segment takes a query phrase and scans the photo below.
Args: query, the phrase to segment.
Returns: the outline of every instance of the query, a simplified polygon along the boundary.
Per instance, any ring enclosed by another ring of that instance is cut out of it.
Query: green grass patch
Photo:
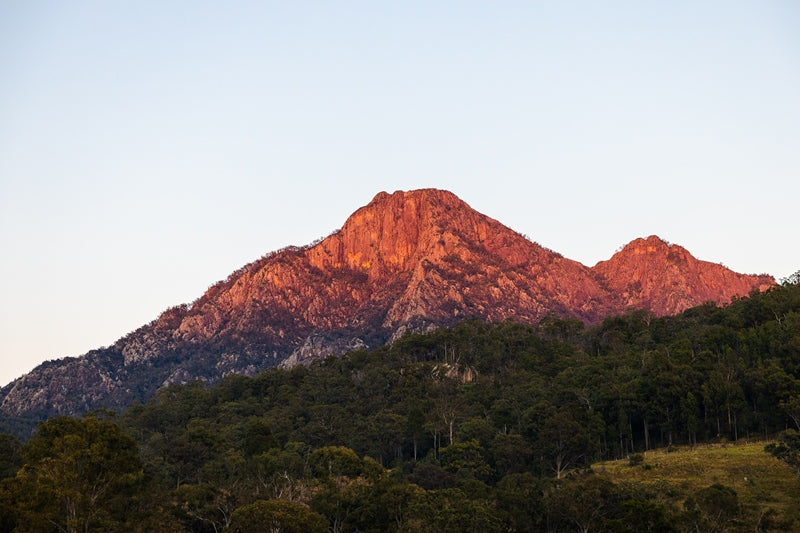
[[[685,501],[698,491],[717,483],[731,488],[736,491],[741,509],[739,524],[743,530],[770,530],[769,524],[781,524],[781,529],[800,530],[800,478],[791,467],[764,451],[765,442],[747,444],[701,445],[690,448],[679,448],[673,451],[661,449],[644,452],[641,462],[626,460],[608,461],[597,463],[592,466],[593,471],[619,485],[628,486],[637,491],[642,491],[676,510],[682,510]]]

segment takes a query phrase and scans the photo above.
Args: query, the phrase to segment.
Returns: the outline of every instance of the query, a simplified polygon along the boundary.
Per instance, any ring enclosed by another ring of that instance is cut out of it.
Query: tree
[[[532,449],[521,435],[517,434],[501,434],[495,436],[491,448],[496,470],[499,477],[512,473],[520,473],[528,470],[532,457]]]
[[[14,436],[9,434],[0,434],[0,479],[14,476],[23,465],[22,452],[23,447],[19,440]]]
[[[451,387],[441,386],[442,391],[435,401],[435,410],[439,419],[443,424],[448,436],[448,445],[453,444],[454,440],[454,425],[460,409],[462,407],[460,399],[456,395],[451,381],[445,384]]]
[[[454,488],[456,481],[454,475],[438,466],[430,463],[418,463],[415,467],[413,472],[408,477],[408,481],[417,485],[426,490],[437,490],[447,488]]]
[[[299,454],[293,451],[284,451],[276,449],[270,449],[269,451],[254,458],[255,474],[260,488],[264,489],[269,498],[293,501],[300,501],[306,494],[308,485],[305,481],[306,467],[304,460]]]
[[[362,461],[352,449],[341,446],[327,446],[314,450],[309,457],[309,463],[314,473],[320,477],[337,479],[343,476],[352,478],[358,476],[362,470]]]
[[[685,397],[681,399],[681,422],[687,431],[690,445],[695,445],[697,442],[697,431],[700,427],[698,415],[698,406],[695,396],[690,392],[688,392]]]
[[[222,531],[230,526],[235,505],[230,493],[211,483],[203,483],[199,484],[184,484],[174,491],[175,504],[184,513],[184,520],[190,524],[191,529],[204,526],[212,528],[214,532]]]
[[[455,443],[441,449],[441,464],[443,469],[452,473],[467,472],[478,479],[485,480],[491,475],[491,469],[484,457],[484,450],[477,441],[473,440],[461,443]]]
[[[556,530],[560,530],[559,525],[571,525],[582,533],[601,530],[604,521],[616,512],[619,502],[619,496],[618,491],[613,483],[604,478],[591,474],[585,476],[573,477],[554,484],[545,494],[545,503],[550,527],[556,526]]]
[[[787,400],[779,402],[779,405],[791,419],[794,424],[796,429],[800,431],[800,396],[790,396]]]
[[[52,529],[69,532],[118,529],[130,517],[126,510],[126,502],[141,486],[143,474],[136,443],[114,423],[91,417],[81,419],[58,417],[42,422],[22,452],[26,463],[15,479],[15,490],[20,516],[18,531],[48,531]]]
[[[800,431],[789,429],[780,434],[778,438],[778,442],[770,444],[765,447],[765,451],[792,466],[800,473]]]
[[[257,455],[265,452],[270,449],[279,447],[272,434],[269,424],[259,418],[249,421],[246,427],[243,446],[243,451],[249,456]]]
[[[367,493],[364,489],[370,487],[359,480],[346,477],[325,477],[316,488],[310,504],[313,510],[326,517],[334,533],[339,533],[352,529],[348,527],[350,521],[357,518],[357,510],[361,508]]]
[[[592,459],[593,443],[585,426],[576,421],[572,414],[563,408],[558,410],[550,407],[539,424],[534,449],[534,453],[540,458],[544,465],[554,473],[557,479],[561,478],[566,472],[582,463],[588,462]]]
[[[511,531],[543,531],[543,521],[545,513],[543,502],[543,481],[534,477],[530,472],[510,474],[504,477],[496,485],[496,498],[498,509],[502,511]]]
[[[425,416],[422,410],[418,405],[414,405],[410,409],[406,418],[406,432],[411,438],[413,446],[413,458],[416,462],[418,455],[418,445],[420,440],[424,437],[425,431]]]
[[[617,521],[623,525],[625,531],[640,533],[670,533],[678,531],[673,521],[674,517],[670,515],[666,507],[662,504],[651,501],[644,501],[633,499],[629,499],[622,502],[620,506],[621,516]]]
[[[432,531],[448,533],[464,532],[479,533],[499,532],[503,530],[501,518],[498,513],[488,501],[479,499],[471,500],[460,488],[426,491],[413,501],[410,506],[407,532],[428,532]]]
[[[685,505],[687,512],[695,521],[694,528],[699,530],[712,531],[727,531],[727,525],[739,515],[739,506],[737,493],[732,488],[716,483],[697,492],[694,496],[687,499]]]
[[[489,415],[495,427],[502,431],[502,433],[508,433],[509,429],[514,427],[518,418],[516,415],[514,405],[508,400],[504,398],[500,398],[494,402],[490,410]]]
[[[273,533],[323,533],[328,531],[328,522],[325,517],[313,511],[307,506],[300,503],[282,500],[260,500],[239,508],[232,515],[231,529],[238,533],[248,533],[258,531],[263,531]]]
[[[388,411],[389,410],[383,410],[369,418],[370,432],[377,437],[372,439],[370,448],[372,453],[379,458],[381,463],[390,463],[393,458],[398,457],[402,457],[402,448],[403,434],[408,424],[405,417]]]
[[[800,269],[791,275],[785,278],[781,279],[781,284],[788,287],[793,285],[797,286],[800,285]]]

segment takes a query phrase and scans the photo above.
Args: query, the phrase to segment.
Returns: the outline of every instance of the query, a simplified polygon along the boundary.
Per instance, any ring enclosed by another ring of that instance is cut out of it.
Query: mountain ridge
[[[697,260],[684,249],[653,236],[632,241],[619,252],[591,268],[537,244],[495,220],[472,209],[451,192],[432,189],[377,194],[368,204],[355,211],[338,231],[309,246],[284,248],[242,267],[212,287],[190,305],[175,306],[107,348],[92,351],[80,357],[45,363],[0,390],[0,416],[37,417],[77,413],[99,407],[122,409],[135,399],[144,400],[162,386],[197,379],[214,382],[229,374],[253,374],[269,366],[297,364],[350,349],[381,346],[408,331],[423,331],[469,318],[498,321],[510,319],[533,324],[548,314],[594,323],[632,307],[647,309],[658,315],[674,313],[709,300],[721,305],[752,290],[763,290],[775,283],[773,277],[738,274],[718,265]]]
[[[729,302],[733,297],[746,295],[754,288],[762,290],[775,283],[774,279],[763,275],[745,275],[737,274],[722,265],[696,259],[682,246],[669,243],[654,234],[646,238],[634,239],[608,260],[599,262],[591,269],[606,281],[611,289],[620,295],[626,308],[646,307],[661,315],[674,314],[699,303],[713,301],[718,304]]]

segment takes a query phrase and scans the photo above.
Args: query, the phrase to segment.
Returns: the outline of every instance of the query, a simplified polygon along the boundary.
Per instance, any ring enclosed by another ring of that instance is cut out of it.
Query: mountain
[[[738,274],[721,265],[695,259],[687,250],[678,245],[670,244],[656,236],[651,236],[645,239],[635,239],[609,260],[600,262],[591,269],[604,281],[605,286],[620,298],[623,308],[642,308],[649,309],[658,315],[673,315],[698,304],[710,301],[720,304],[729,302],[733,297],[745,295],[755,288],[761,291],[775,283],[770,276],[750,276]]]
[[[473,209],[450,192],[426,188],[415,191],[378,194],[369,204],[352,214],[341,229],[314,245],[281,249],[243,267],[215,285],[192,304],[175,307],[106,348],[97,349],[79,357],[47,362],[0,390],[0,416],[11,423],[63,413],[78,413],[101,407],[122,409],[135,399],[145,400],[161,386],[198,379],[214,382],[229,374],[252,374],[279,363],[288,366],[333,353],[386,344],[409,330],[421,331],[470,318],[497,321],[508,319],[534,324],[548,314],[594,323],[632,307],[649,309],[657,314],[674,313],[709,300],[722,305],[734,297],[774,285],[773,277],[737,274],[719,265],[699,261],[682,248],[653,237],[633,241],[613,257],[590,268],[543,247]]]

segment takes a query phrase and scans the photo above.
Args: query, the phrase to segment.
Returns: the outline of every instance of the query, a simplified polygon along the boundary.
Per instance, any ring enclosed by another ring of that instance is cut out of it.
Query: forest
[[[394,531],[797,531],[800,520],[764,501],[756,507],[741,505],[734,490],[712,480],[676,507],[654,490],[632,483],[615,483],[593,473],[592,464],[618,458],[637,465],[651,449],[675,450],[759,442],[798,477],[800,470],[800,280],[799,274],[763,293],[755,292],[722,308],[709,303],[666,318],[635,310],[590,327],[581,322],[550,317],[535,326],[510,322],[492,323],[470,320],[424,334],[408,334],[381,349],[354,352],[289,369],[271,369],[252,377],[231,375],[214,387],[197,382],[163,388],[150,401],[129,406],[124,412],[97,411],[82,417],[57,417],[41,422],[28,442],[0,434],[0,531],[38,532],[57,531],[326,531],[341,532]]]

